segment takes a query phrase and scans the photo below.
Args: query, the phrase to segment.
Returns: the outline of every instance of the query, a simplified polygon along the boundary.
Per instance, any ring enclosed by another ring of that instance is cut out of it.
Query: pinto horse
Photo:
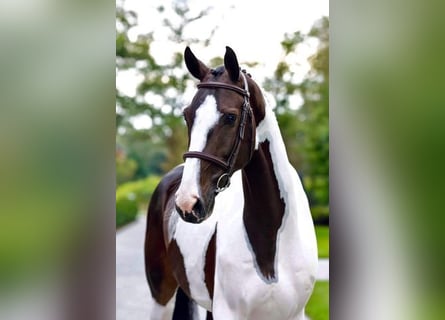
[[[195,319],[238,320],[304,319],[304,309],[313,289],[318,260],[315,233],[307,198],[298,175],[289,162],[277,122],[271,107],[260,88],[245,71],[241,71],[235,53],[227,46],[223,66],[211,70],[186,47],[184,56],[186,65],[190,73],[199,80],[198,89],[190,105],[183,110],[188,130],[189,141],[188,150],[184,155],[185,162],[167,173],[157,187],[149,204],[145,244],[145,256],[146,274],[151,293],[150,319]]]

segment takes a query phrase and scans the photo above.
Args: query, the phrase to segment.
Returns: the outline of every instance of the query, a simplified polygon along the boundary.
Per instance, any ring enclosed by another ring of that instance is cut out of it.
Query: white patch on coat
[[[206,145],[209,131],[213,128],[220,118],[221,114],[217,109],[217,104],[214,95],[208,95],[202,104],[197,108],[193,125],[191,131],[190,144],[189,151],[203,151]],[[200,197],[199,179],[200,177],[200,164],[201,160],[197,158],[187,158],[185,161],[182,179],[176,194],[176,203],[181,207],[192,207],[194,202],[196,201],[196,197]]]
[[[208,311],[204,308],[203,308],[197,304],[195,304],[195,308],[193,314],[194,320],[206,320],[207,312]]]
[[[167,320],[172,319],[172,318],[174,311],[175,304],[176,298],[176,294],[173,295],[173,296],[165,306],[158,304],[154,299],[150,297],[149,304],[150,302],[149,315],[149,319],[154,319]]]
[[[191,295],[196,302],[207,310],[211,311],[212,303],[210,296],[205,283],[205,275],[204,271],[206,252],[211,238],[215,231],[217,219],[217,215],[214,211],[211,216],[200,224],[187,223],[181,219],[176,219],[176,224],[175,232],[173,236],[178,246],[183,257],[185,270]],[[170,219],[175,219],[172,217],[178,215],[175,209]]]

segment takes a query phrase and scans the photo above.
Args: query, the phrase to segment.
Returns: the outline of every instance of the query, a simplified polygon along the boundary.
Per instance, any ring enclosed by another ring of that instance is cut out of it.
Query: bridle
[[[246,77],[241,71],[240,73],[244,81],[244,89],[234,85],[216,82],[206,82],[197,84],[198,89],[203,88],[208,88],[212,89],[219,88],[233,91],[243,96],[244,100],[241,112],[241,118],[239,124],[235,142],[233,146],[227,161],[210,154],[199,151],[190,151],[183,154],[184,161],[187,158],[199,158],[212,163],[224,169],[225,172],[218,178],[215,192],[218,193],[223,191],[230,186],[230,178],[233,173],[235,161],[239,152],[241,142],[245,136],[245,129],[247,122],[247,118],[249,117],[251,122],[252,140],[249,157],[249,162],[252,156],[255,144],[255,137],[253,133],[254,128],[252,111],[249,100],[250,97]]]

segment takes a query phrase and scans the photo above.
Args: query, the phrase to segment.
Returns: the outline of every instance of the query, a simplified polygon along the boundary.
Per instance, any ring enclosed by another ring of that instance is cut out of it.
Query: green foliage
[[[122,196],[120,197],[116,197],[116,226],[119,227],[124,225],[132,221],[136,218],[138,212],[138,208],[137,204],[133,199],[129,198],[126,196]]]
[[[142,179],[125,183],[119,186],[116,192],[116,199],[130,199],[136,204],[139,211],[148,209],[146,208],[154,191],[160,180],[160,177],[156,176],[149,176],[149,177]]]
[[[116,180],[118,185],[124,183],[124,182],[132,180],[136,172],[138,165],[136,161],[123,155],[122,156],[116,155]]]
[[[117,106],[116,123],[118,140],[124,141],[128,157],[132,158],[139,164],[134,178],[139,178],[152,174],[160,174],[174,167],[182,161],[182,155],[187,145],[187,138],[185,126],[181,117],[182,95],[191,80],[183,65],[183,52],[172,52],[170,62],[161,64],[156,60],[152,53],[153,32],[139,36],[135,39],[130,39],[126,34],[137,24],[137,16],[134,12],[126,11],[118,3],[117,11],[116,62],[118,75],[120,71],[130,70],[135,71],[141,79],[137,85],[136,95],[132,97],[126,95],[116,89],[116,102]],[[171,10],[163,6],[157,8],[159,15],[164,16],[163,23],[169,33],[168,39],[175,43],[185,42],[189,44],[203,42],[196,39],[184,39],[183,33],[186,26],[205,16],[210,9],[205,9],[197,13],[191,12],[186,1],[182,2],[173,2]],[[133,122],[134,118],[141,115],[148,115],[152,120],[152,128],[142,130],[134,128]],[[209,30],[209,40],[215,30]],[[148,147],[144,152],[140,146]]]
[[[159,143],[155,143],[150,140],[135,138],[134,135],[117,136],[117,146],[125,153],[125,157],[133,160],[138,165],[131,180],[136,180],[144,178],[150,175],[160,175],[164,173],[161,165],[165,160],[165,150]],[[119,179],[117,179],[118,185],[120,184]]]
[[[125,183],[119,186],[116,192],[116,225],[121,226],[134,220],[140,211],[146,211],[148,204],[153,193],[160,180],[159,176],[151,176],[144,179]]]
[[[161,178],[157,176],[149,176],[147,178],[129,182],[123,184],[118,187],[116,193],[116,225],[121,226],[134,220],[139,212],[147,211],[148,204],[153,193]]]
[[[306,304],[305,312],[308,317],[312,320],[329,320],[329,281],[318,281],[315,283],[315,287],[311,297],[307,305]]]
[[[327,226],[323,226],[318,225],[314,227],[316,228],[315,229],[317,240],[318,254],[319,258],[329,258],[329,227]]]
[[[291,34],[285,34],[285,38],[281,43],[282,48],[283,48],[286,55],[296,50],[296,46],[303,41],[304,41],[304,35],[299,31],[298,31]]]

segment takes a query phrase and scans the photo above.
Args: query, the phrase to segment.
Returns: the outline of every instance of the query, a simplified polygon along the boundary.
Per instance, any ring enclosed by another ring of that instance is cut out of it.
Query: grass
[[[306,306],[305,311],[306,315],[312,320],[325,320],[329,319],[329,281],[317,281],[314,290],[310,299]]]
[[[329,320],[329,281],[317,281],[315,285],[314,290],[305,310],[306,315],[312,320]],[[322,225],[316,225],[315,228],[317,240],[319,258],[329,258],[329,227]]]
[[[329,258],[329,227],[327,226],[315,226],[316,236],[317,237],[318,253],[319,258]]]

